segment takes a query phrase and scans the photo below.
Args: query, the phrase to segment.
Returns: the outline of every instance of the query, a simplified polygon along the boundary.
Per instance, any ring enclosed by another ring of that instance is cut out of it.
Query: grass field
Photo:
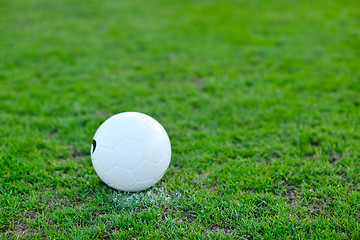
[[[72,0],[56,1],[34,0],[0,0],[0,238],[59,239],[158,238],[223,239],[360,239],[360,58],[360,1],[310,1],[228,1],[203,0],[195,1],[118,1]],[[93,169],[89,154],[92,138],[99,125],[111,115],[125,111],[145,112],[155,118],[167,129],[172,145],[172,162],[165,177],[148,191],[132,194],[115,191],[103,184]]]

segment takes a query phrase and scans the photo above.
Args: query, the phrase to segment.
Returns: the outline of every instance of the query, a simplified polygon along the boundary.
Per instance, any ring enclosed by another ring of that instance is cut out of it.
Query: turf
[[[111,1],[80,0],[76,1],[14,0],[0,0],[0,238],[59,239],[157,238],[220,239],[360,239],[360,163],[360,71],[360,1],[279,1],[217,1],[213,0],[185,1]],[[92,166],[89,154],[93,134],[103,121],[114,114],[122,111],[139,111],[149,114],[161,122],[167,131],[172,143],[172,162],[165,177],[150,190],[134,194],[118,192],[106,186],[97,176]]]

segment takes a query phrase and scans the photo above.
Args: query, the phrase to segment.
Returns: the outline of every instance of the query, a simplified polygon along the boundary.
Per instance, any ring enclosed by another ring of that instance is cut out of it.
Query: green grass
[[[157,238],[220,239],[360,239],[360,120],[360,1],[330,1],[326,0],[304,1],[204,1],[146,1],[80,0],[76,1],[14,0],[0,0],[0,238],[57,239]],[[166,175],[154,188],[135,194],[118,192],[106,186],[97,176],[92,166],[89,154],[92,138],[98,126],[111,115],[125,111],[139,111],[151,115],[163,124],[172,142],[172,162]]]

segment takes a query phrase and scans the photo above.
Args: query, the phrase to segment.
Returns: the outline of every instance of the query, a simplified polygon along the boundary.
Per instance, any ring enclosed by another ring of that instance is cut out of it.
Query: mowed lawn
[[[35,0],[0,0],[0,238],[51,239],[263,239],[360,239],[360,233],[360,57],[360,1],[320,0],[229,1],[203,0],[189,1],[71,0],[57,1]],[[167,173],[152,189],[134,194],[115,191],[102,182],[93,169],[89,153],[93,135],[100,124],[114,114],[125,111],[139,111],[154,117],[166,128],[172,144],[172,161]]]

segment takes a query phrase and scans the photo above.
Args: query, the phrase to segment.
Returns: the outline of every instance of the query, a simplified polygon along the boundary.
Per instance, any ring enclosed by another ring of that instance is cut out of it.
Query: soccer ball
[[[170,163],[171,155],[171,147],[169,138],[165,130],[160,123],[151,117],[145,114],[136,112],[123,112],[115,115],[106,120],[97,130],[94,136],[90,153],[93,166],[98,176],[109,186],[117,190],[133,192],[144,190],[152,186],[162,178],[166,171]]]

